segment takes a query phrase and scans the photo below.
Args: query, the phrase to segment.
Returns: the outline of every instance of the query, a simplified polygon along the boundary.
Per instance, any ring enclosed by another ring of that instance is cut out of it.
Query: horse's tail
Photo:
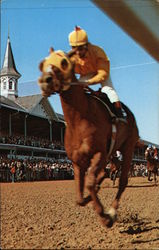
[[[137,131],[138,139],[139,141],[139,137],[140,138],[138,129],[135,117],[131,110],[123,103],[121,103],[123,108],[125,111],[127,115],[127,118],[130,119],[131,119],[131,123],[132,127],[136,127]]]

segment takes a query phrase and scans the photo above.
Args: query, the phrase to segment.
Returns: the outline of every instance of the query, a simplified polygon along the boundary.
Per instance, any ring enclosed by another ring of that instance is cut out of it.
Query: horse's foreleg
[[[157,175],[158,174],[154,173],[154,180],[156,186],[157,184]]]
[[[100,201],[97,196],[97,192],[96,187],[98,173],[99,173],[102,166],[101,159],[101,153],[99,152],[95,154],[91,160],[91,163],[89,168],[88,171],[86,186],[88,189],[90,193],[90,195],[94,203],[94,207],[96,211],[100,216],[103,215],[104,211],[103,212],[103,207]],[[99,175],[98,183],[102,182],[103,178],[103,177]]]
[[[104,163],[101,158],[101,153],[96,153],[93,157],[91,161],[91,164],[89,168],[86,185],[90,193],[92,199],[94,203],[94,207],[98,215],[100,216],[101,222],[104,226],[111,227],[116,218],[116,212],[115,208],[112,207],[109,211],[110,212],[106,214],[105,215],[103,206],[98,198],[96,190],[96,183],[97,179],[96,177],[100,172]],[[99,180],[100,180],[102,181],[103,180],[99,178]]]
[[[98,193],[100,189],[100,186],[105,178],[106,178],[106,174],[103,168],[102,170],[99,174],[96,179],[96,183],[95,187],[96,193]],[[84,202],[83,205],[87,205],[90,201],[92,201],[91,195],[88,195],[88,196],[84,198]]]
[[[154,165],[154,180],[156,186],[157,184],[157,174],[158,170],[157,165]]]
[[[85,176],[85,171],[75,164],[73,164],[74,170],[75,184],[77,199],[76,197],[77,201],[76,199],[77,204],[82,206],[85,205],[84,202],[83,194],[84,190]]]
[[[111,207],[107,214],[108,218],[109,218],[109,222],[107,226],[110,227],[111,227],[116,219],[117,215],[117,213],[116,212],[119,206],[119,201],[121,197],[121,196],[125,189],[128,183],[128,175],[130,168],[132,159],[133,149],[133,142],[131,145],[129,141],[129,145],[125,145],[123,148],[122,152],[123,156],[123,162],[121,170],[121,174],[119,180],[119,182],[118,191],[114,200],[112,203]]]
[[[153,179],[151,177],[151,172],[153,171],[149,170],[148,171],[148,181],[152,181]]]

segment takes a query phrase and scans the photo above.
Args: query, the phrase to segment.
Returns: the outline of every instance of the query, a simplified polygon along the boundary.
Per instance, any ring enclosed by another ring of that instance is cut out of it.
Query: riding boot
[[[117,117],[118,118],[122,121],[127,123],[126,118],[123,113],[121,105],[122,104],[118,101],[119,102],[114,102],[113,104],[115,109],[115,113]]]

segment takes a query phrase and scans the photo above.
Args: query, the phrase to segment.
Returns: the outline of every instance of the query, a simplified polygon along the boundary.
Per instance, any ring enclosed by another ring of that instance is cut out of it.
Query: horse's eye
[[[66,70],[68,66],[68,63],[66,59],[63,59],[61,63],[61,66],[63,70]]]

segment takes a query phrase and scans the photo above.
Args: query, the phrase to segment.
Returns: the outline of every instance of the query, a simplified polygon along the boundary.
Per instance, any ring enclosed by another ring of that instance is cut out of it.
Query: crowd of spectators
[[[31,159],[9,159],[6,157],[1,157],[0,160],[0,181],[3,182],[13,182],[30,181],[61,180],[72,179],[74,178],[74,174],[73,167],[71,162],[65,159],[61,160],[38,160],[33,158]],[[146,177],[147,175],[147,168],[146,164],[132,164],[129,176],[133,177],[137,177],[139,176]],[[106,178],[110,178],[110,172],[109,165],[107,165],[106,168]],[[119,174],[118,178],[121,175]]]
[[[72,163],[68,161],[67,157],[58,159],[54,158],[44,159],[29,157],[24,156],[22,159],[19,159],[18,156],[13,158],[9,158],[5,155],[1,156],[0,154],[0,182],[10,182],[31,181],[54,180],[60,179],[64,180],[65,179],[74,179],[74,173]],[[28,137],[24,138],[24,136],[18,135],[12,136],[4,135],[0,135],[0,144],[5,144],[24,145],[30,147],[36,147],[53,149],[64,150],[64,146],[61,142],[55,141],[51,141],[47,139],[44,139],[33,136]],[[129,176],[133,177],[142,176],[144,177],[147,176],[147,167],[146,163],[141,163],[137,164],[132,163],[130,171]],[[110,176],[110,169],[108,164],[105,169],[106,171],[106,177],[109,178]],[[120,176],[120,171],[118,176]]]
[[[133,164],[131,165],[130,176],[132,177],[143,176],[143,177],[147,176],[148,172],[147,174],[147,165],[142,163],[137,164],[136,162],[135,164]]]
[[[39,160],[32,158],[34,159],[25,159],[21,160],[17,159],[9,159],[6,157],[1,157],[0,160],[0,181],[3,182],[10,182],[31,181],[37,181],[52,180],[56,180],[73,179],[74,177],[74,173],[72,165],[72,163],[67,160],[61,161],[56,160],[52,161]]]
[[[25,146],[37,147],[53,149],[64,150],[64,145],[60,142],[55,140],[51,141],[50,140],[37,137],[33,136],[28,136],[25,138],[24,136],[20,135],[13,136],[3,135],[5,136],[0,136],[0,143],[5,144],[26,145]]]

